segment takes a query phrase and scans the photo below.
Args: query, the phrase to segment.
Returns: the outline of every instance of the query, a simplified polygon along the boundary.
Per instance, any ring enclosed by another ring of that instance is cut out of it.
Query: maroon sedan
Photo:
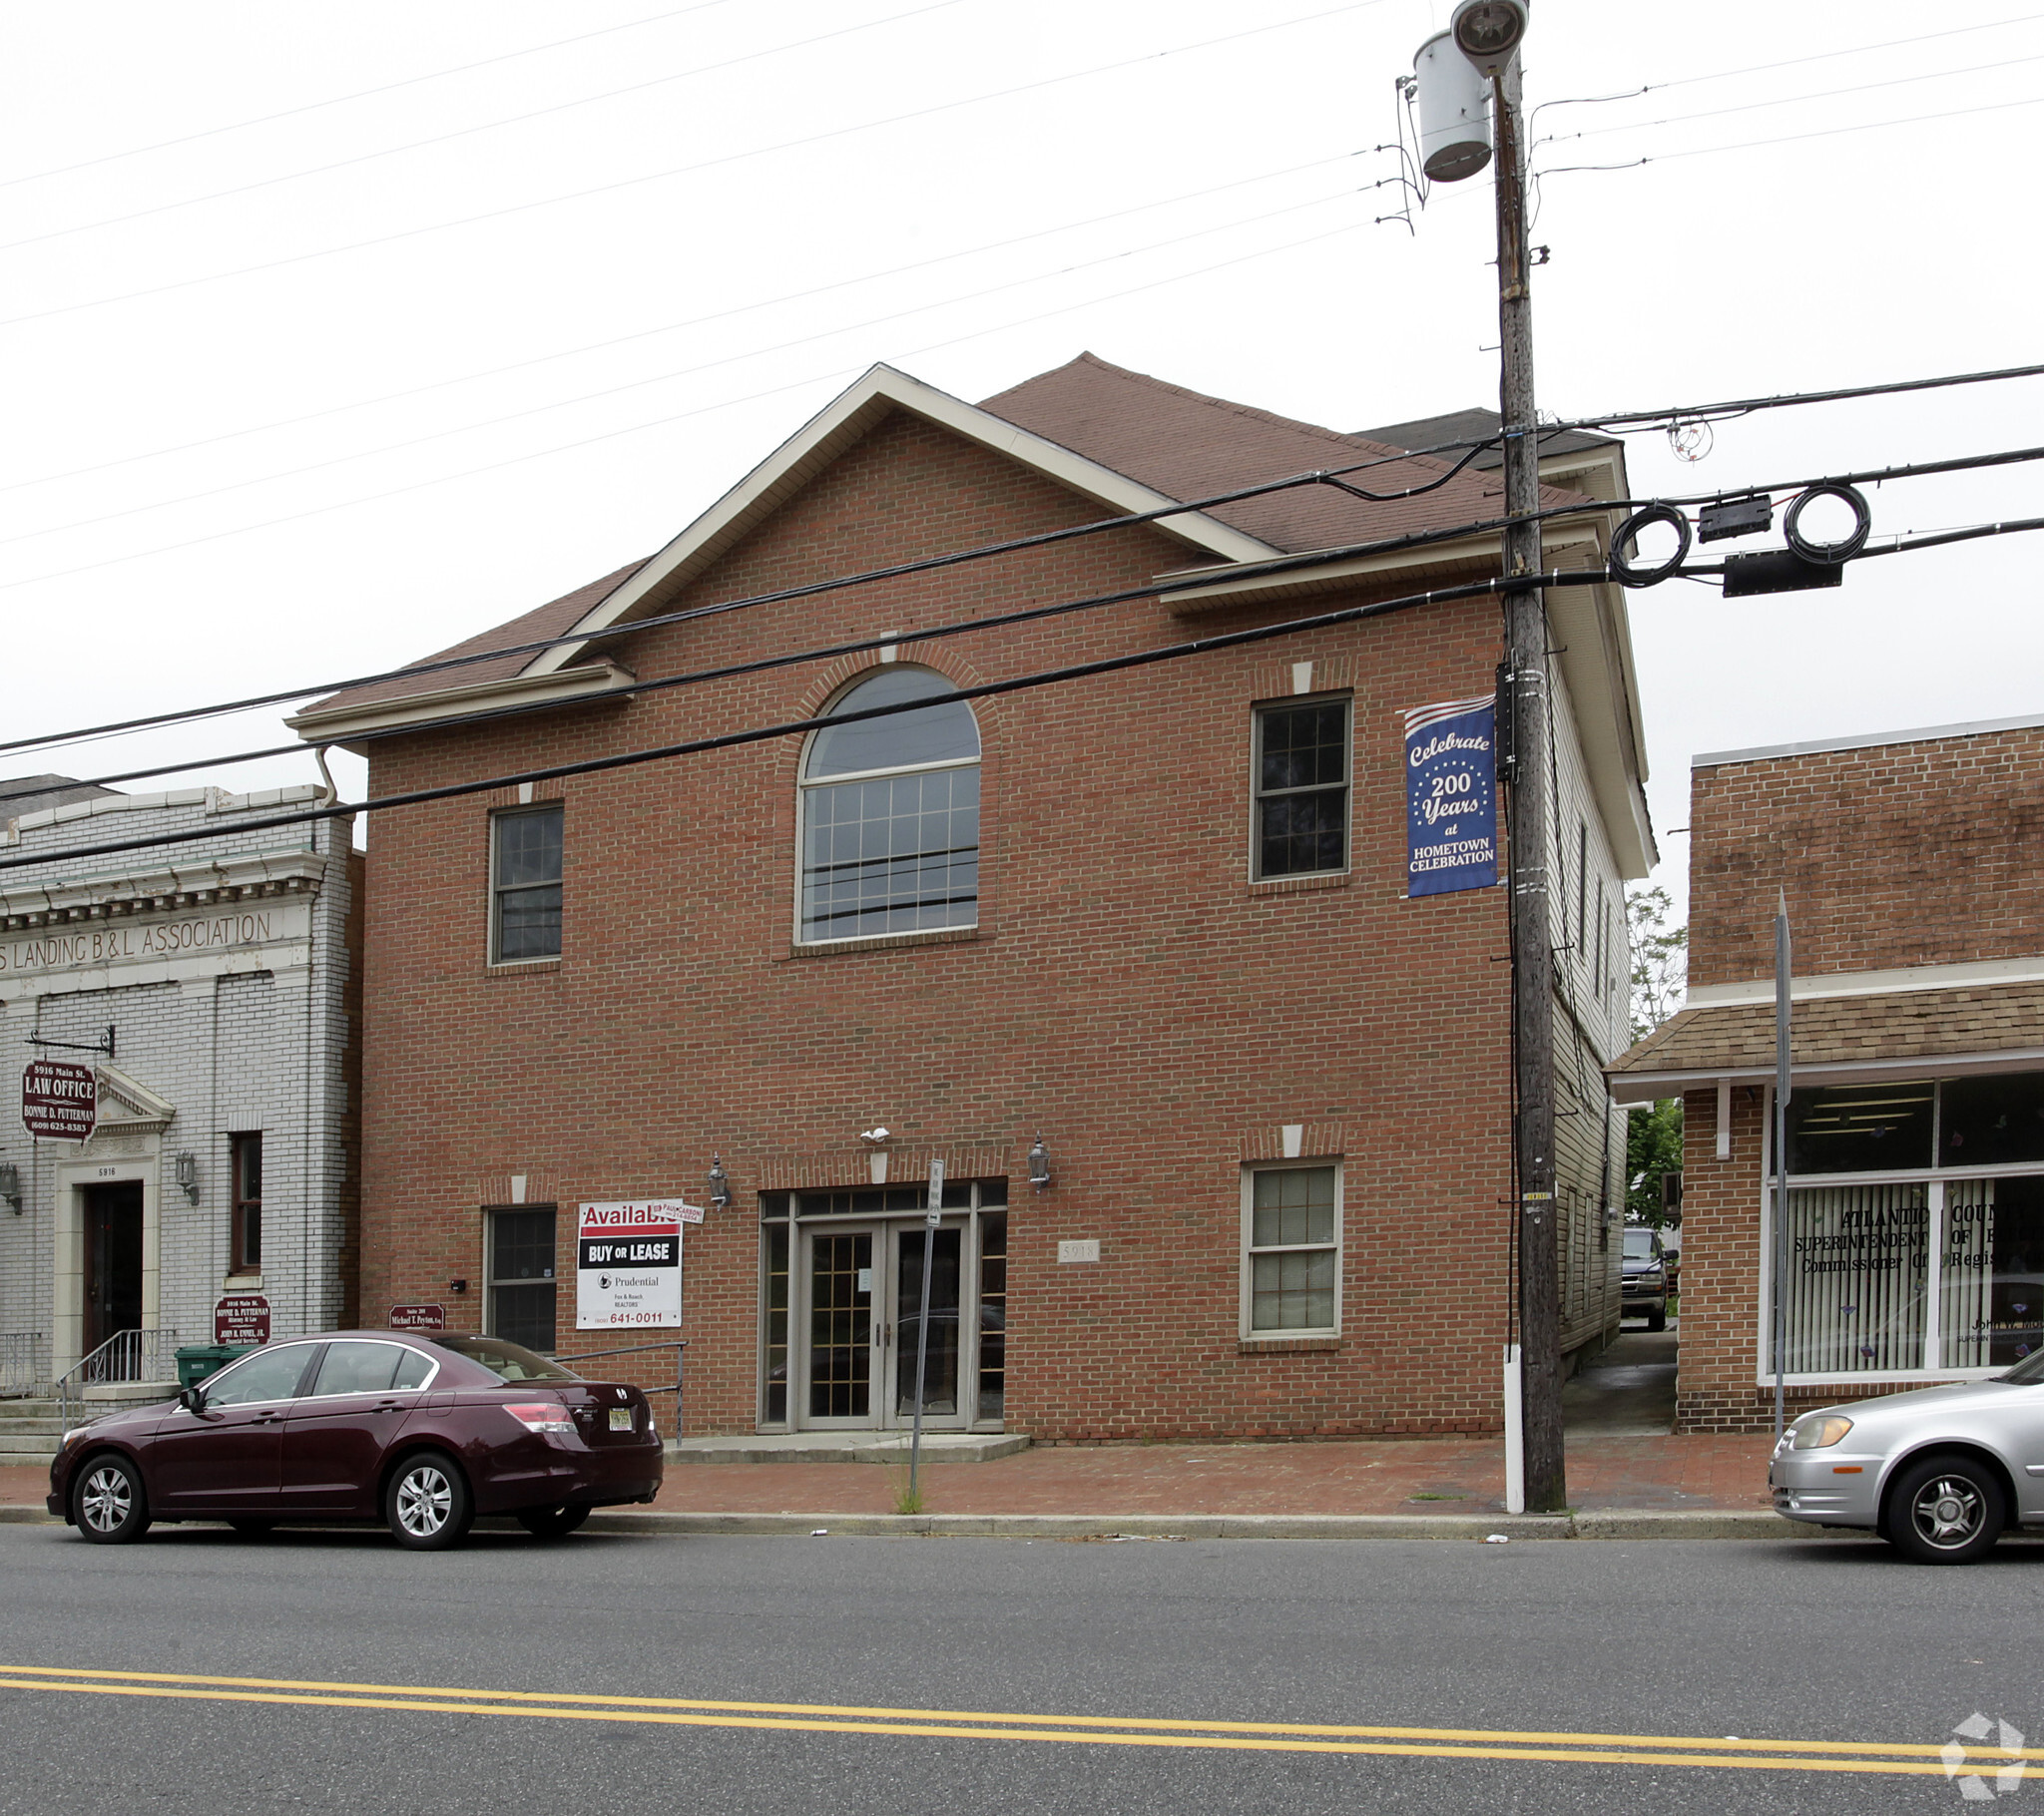
[[[459,1543],[476,1515],[512,1515],[538,1538],[557,1538],[577,1529],[595,1506],[652,1501],[663,1480],[663,1446],[643,1393],[633,1386],[585,1381],[557,1363],[498,1338],[450,1333],[337,1332],[266,1344],[166,1404],[117,1413],[67,1434],[52,1467],[48,1508],[96,1543],[137,1540],[154,1521],[224,1520],[245,1534],[261,1534],[283,1521],[383,1520],[400,1546],[437,1550]]]

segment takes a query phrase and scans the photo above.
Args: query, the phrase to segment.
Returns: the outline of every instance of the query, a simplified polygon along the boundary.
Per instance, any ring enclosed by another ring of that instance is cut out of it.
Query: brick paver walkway
[[[1488,1513],[1501,1511],[1502,1443],[1494,1440],[1396,1440],[1270,1444],[1049,1447],[989,1463],[932,1465],[923,1474],[926,1511],[939,1513],[1172,1514],[1293,1514]],[[1570,1501],[1580,1509],[1759,1509],[1768,1506],[1766,1437],[1572,1437],[1568,1451]],[[680,1512],[888,1513],[906,1471],[874,1464],[830,1464],[671,1466],[657,1507]],[[40,1504],[47,1482],[40,1469],[0,1469],[0,1504]]]

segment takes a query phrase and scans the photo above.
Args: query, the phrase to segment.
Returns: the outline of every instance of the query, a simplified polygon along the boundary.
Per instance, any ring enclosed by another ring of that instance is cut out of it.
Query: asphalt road
[[[61,1528],[0,1526],[0,1812],[187,1813],[692,1811],[903,1816],[966,1811],[1056,1813],[1483,1811],[1887,1811],[1960,1806],[1933,1753],[1904,1757],[1935,1776],[1853,1773],[1842,1743],[1937,1748],[1976,1710],[2044,1738],[2037,1641],[2044,1546],[2011,1546],[1975,1569],[1922,1569],[1861,1543],[1062,1542],[580,1536],[556,1547],[486,1531],[454,1555],[402,1554],[377,1535],[307,1533],[247,1542],[215,1529],[159,1529],[137,1548],[90,1548]],[[1272,1734],[1242,1727],[1173,1732],[1164,1721],[1434,1729],[1425,1736]],[[1697,1757],[1760,1758],[1755,1740],[1828,1743],[1787,1766],[1663,1763]],[[616,1704],[621,1696],[755,1705],[724,1710]],[[1529,1741],[1526,1732],[1634,1738]]]

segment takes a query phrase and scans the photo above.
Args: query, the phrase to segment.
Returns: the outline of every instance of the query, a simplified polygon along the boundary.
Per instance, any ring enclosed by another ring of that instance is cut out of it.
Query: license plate
[[[609,1415],[609,1429],[613,1432],[631,1432],[634,1428],[634,1417],[633,1408],[610,1408]]]

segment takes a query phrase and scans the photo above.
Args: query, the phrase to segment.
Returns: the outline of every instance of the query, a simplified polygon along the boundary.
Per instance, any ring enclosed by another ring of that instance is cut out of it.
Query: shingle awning
[[[2044,1069],[2044,982],[1796,999],[1791,1020],[1791,1064],[1795,1078],[1813,1083],[1915,1071],[1928,1075]],[[1613,1099],[1621,1104],[1652,1102],[1724,1081],[1755,1082],[1773,1079],[1776,1061],[1774,1005],[1766,1002],[1699,1006],[1682,1011],[1606,1068]]]

